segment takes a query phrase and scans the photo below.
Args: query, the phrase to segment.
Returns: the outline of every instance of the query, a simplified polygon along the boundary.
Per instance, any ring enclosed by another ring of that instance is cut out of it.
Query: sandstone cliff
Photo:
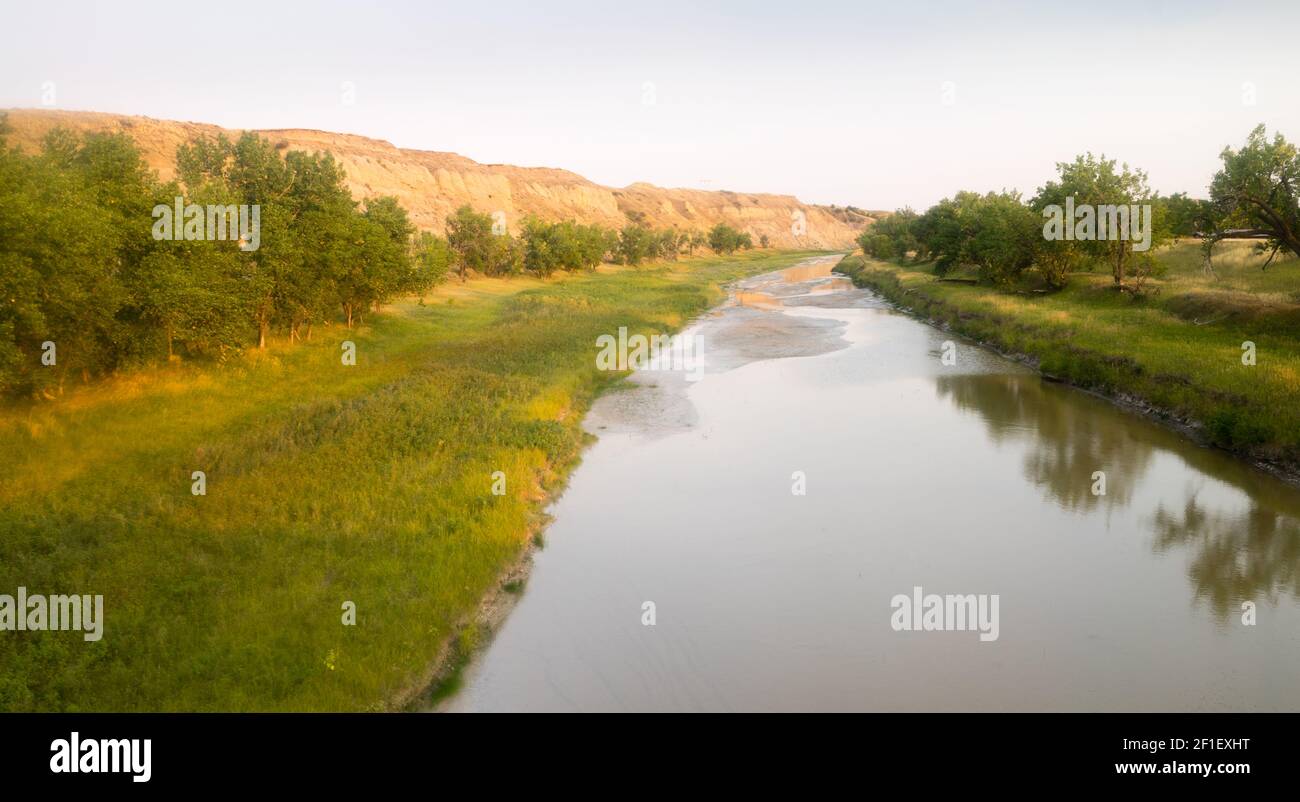
[[[665,188],[639,183],[620,189],[601,186],[566,170],[482,164],[456,154],[398,148],[387,142],[354,135],[295,129],[257,130],[279,148],[331,152],[341,163],[354,196],[395,195],[408,210],[416,226],[442,232],[446,215],[465,203],[482,212],[503,212],[512,231],[526,214],[620,227],[627,222],[629,213],[642,215],[653,226],[705,231],[720,221],[751,233],[756,243],[766,234],[774,247],[847,248],[872,218],[859,211],[804,204],[792,196]],[[213,135],[225,130],[214,125],[94,112],[10,109],[10,143],[29,151],[37,148],[46,131],[59,126],[78,131],[125,131],[137,142],[150,166],[164,179],[173,179],[176,147],[199,134]],[[236,137],[242,132],[226,130],[227,136]]]

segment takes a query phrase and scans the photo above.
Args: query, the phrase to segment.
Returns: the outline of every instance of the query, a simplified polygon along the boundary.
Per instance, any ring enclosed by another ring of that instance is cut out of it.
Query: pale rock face
[[[627,222],[626,212],[641,213],[652,227],[705,231],[721,221],[751,233],[756,244],[764,234],[775,247],[846,248],[874,218],[801,203],[793,196],[663,188],[639,182],[622,189],[603,187],[567,170],[481,164],[456,154],[398,148],[387,142],[356,135],[297,129],[270,129],[256,131],[282,150],[330,151],[341,164],[354,197],[393,195],[404,205],[416,227],[442,233],[446,216],[465,203],[484,213],[503,212],[509,229],[516,232],[524,216],[532,213],[547,220],[569,219],[619,228]],[[166,181],[175,177],[174,159],[177,147],[197,135],[223,132],[234,139],[242,132],[212,125],[94,112],[10,109],[8,142],[30,152],[36,150],[47,131],[60,126],[78,131],[125,131],[136,141],[150,167]],[[796,212],[804,214],[804,235],[795,237]]]

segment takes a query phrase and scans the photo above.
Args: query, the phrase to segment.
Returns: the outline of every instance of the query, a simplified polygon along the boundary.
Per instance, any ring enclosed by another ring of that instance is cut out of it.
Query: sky
[[[0,49],[0,108],[43,106],[208,122],[232,128],[310,128],[367,135],[402,147],[455,152],[482,162],[566,168],[610,187],[643,181],[663,186],[793,194],[805,202],[851,204],[868,209],[923,208],[959,190],[1018,189],[1030,195],[1053,175],[1055,163],[1091,150],[1147,170],[1154,189],[1203,196],[1224,146],[1239,146],[1257,123],[1300,141],[1300,52],[1285,35],[1300,23],[1300,3],[1222,2],[965,3],[921,2],[594,2],[228,2],[209,4],[0,0],[4,45]]]

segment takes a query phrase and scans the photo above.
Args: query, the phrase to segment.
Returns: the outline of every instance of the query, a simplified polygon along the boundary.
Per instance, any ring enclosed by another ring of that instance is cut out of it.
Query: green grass
[[[1271,461],[1295,471],[1300,460],[1300,260],[1275,261],[1266,272],[1259,270],[1265,259],[1253,253],[1249,243],[1227,242],[1216,248],[1217,281],[1203,273],[1199,242],[1180,242],[1157,253],[1162,275],[1151,283],[1151,293],[1139,299],[1112,289],[1109,273],[1074,273],[1063,290],[1045,294],[936,280],[931,264],[897,265],[855,255],[846,257],[837,270],[930,318],[1006,352],[1030,357],[1046,373],[1107,394],[1134,397],[1201,429],[1209,442],[1254,458]],[[1242,364],[1243,341],[1256,343],[1257,365]]]
[[[339,710],[392,708],[428,682],[432,663],[537,530],[541,505],[577,462],[585,440],[579,421],[597,393],[618,377],[597,371],[595,338],[624,326],[643,332],[675,330],[722,298],[721,282],[788,265],[807,255],[771,252],[637,269],[614,269],[551,280],[453,282],[424,301],[399,304],[364,329],[318,328],[312,343],[276,347],[223,367],[174,365],[111,380],[50,403],[9,406],[0,418],[0,592],[104,594],[104,639],[88,644],[75,632],[0,632],[0,710]],[[342,366],[340,342],[357,343],[358,365]],[[207,496],[191,495],[191,471],[207,473]],[[491,494],[493,471],[507,474],[507,494]],[[342,625],[343,602],[356,602],[356,626]]]

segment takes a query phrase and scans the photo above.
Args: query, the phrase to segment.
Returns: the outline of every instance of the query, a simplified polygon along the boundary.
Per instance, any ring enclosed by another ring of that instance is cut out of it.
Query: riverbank
[[[1244,245],[1230,242],[1215,256],[1220,278],[1216,281],[1200,273],[1199,244],[1185,241],[1158,254],[1161,276],[1152,282],[1152,293],[1139,299],[1112,290],[1109,276],[1089,272],[1071,275],[1065,289],[1049,293],[1001,289],[964,281],[939,280],[930,264],[896,264],[854,254],[841,261],[836,270],[935,324],[975,340],[1041,371],[1047,377],[1093,391],[1175,426],[1204,443],[1226,449],[1292,481],[1300,480],[1300,411],[1293,402],[1300,392],[1300,304],[1293,287],[1293,261],[1262,271]]]
[[[484,279],[446,285],[422,301],[398,304],[363,329],[320,328],[311,342],[252,355],[220,368],[176,364],[76,391],[53,403],[11,406],[0,413],[0,450],[13,456],[0,470],[0,587],[25,586],[34,593],[93,593],[105,596],[103,640],[85,644],[76,632],[15,635],[0,653],[0,710],[390,710],[410,704],[438,674],[436,656],[458,654],[474,636],[461,630],[492,592],[511,582],[522,551],[543,524],[542,509],[579,460],[587,438],[579,423],[596,394],[620,377],[595,368],[595,338],[624,326],[645,333],[677,330],[721,299],[724,282],[796,263],[810,254],[762,252],[537,280]],[[356,365],[341,364],[344,340],[356,343]],[[195,471],[202,471],[205,485],[197,496]],[[505,492],[493,494],[497,471]]]

